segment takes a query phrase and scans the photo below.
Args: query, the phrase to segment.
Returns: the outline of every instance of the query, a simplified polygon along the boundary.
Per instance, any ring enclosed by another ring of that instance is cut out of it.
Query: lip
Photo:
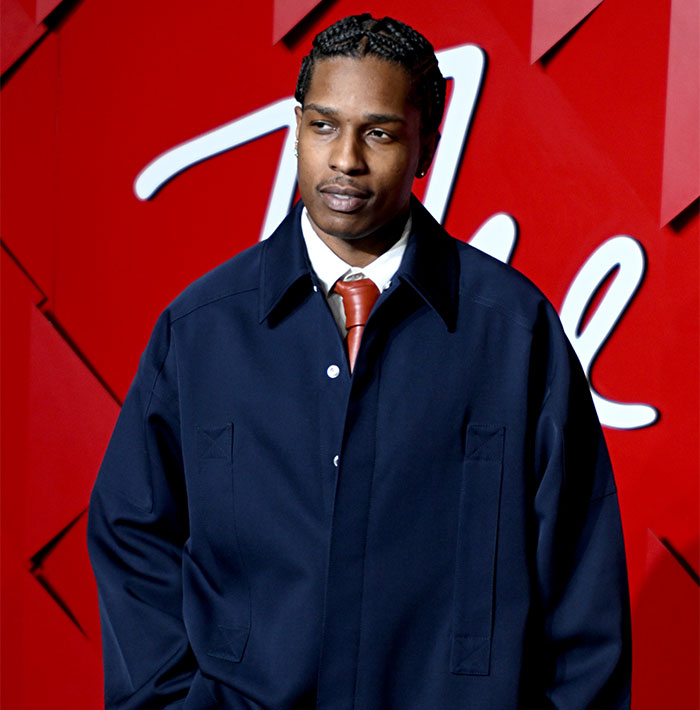
[[[337,212],[347,213],[351,213],[356,211],[363,207],[367,201],[371,197],[371,193],[352,185],[345,185],[334,183],[319,186],[318,191],[325,205],[330,209]]]

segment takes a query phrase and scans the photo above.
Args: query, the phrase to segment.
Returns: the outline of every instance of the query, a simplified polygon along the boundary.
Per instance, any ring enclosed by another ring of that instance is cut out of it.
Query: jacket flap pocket
[[[499,425],[469,424],[467,431],[459,514],[459,525],[455,574],[453,627],[454,631],[451,655],[451,672],[457,674],[484,675],[489,674],[492,633],[494,583],[505,434],[505,427]]]
[[[212,428],[197,427],[197,454],[199,459],[217,459],[230,461],[232,456],[232,424],[228,423],[223,426]]]

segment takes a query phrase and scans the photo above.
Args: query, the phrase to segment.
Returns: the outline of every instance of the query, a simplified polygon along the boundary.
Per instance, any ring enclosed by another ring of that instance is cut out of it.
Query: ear
[[[298,141],[299,137],[303,110],[301,106],[296,106],[294,110],[295,110],[296,123],[295,136]]]
[[[441,136],[438,130],[435,132],[421,138],[421,152],[417,168],[416,177],[420,178],[424,177],[431,165],[433,159]]]

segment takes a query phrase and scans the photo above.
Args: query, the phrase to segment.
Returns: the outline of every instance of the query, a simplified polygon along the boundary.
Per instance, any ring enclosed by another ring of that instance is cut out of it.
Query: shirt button
[[[333,364],[328,367],[326,373],[327,371],[327,376],[332,379],[334,379],[338,377],[340,373],[340,369],[337,365]]]
[[[336,467],[338,467],[339,461],[339,457],[337,454],[333,459],[333,465]]]

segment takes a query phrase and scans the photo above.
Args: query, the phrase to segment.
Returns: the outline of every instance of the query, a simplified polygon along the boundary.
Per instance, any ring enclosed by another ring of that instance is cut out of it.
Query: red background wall
[[[97,603],[84,542],[87,498],[119,407],[158,312],[192,279],[258,239],[286,132],[280,130],[195,165],[168,182],[147,202],[134,196],[133,180],[150,161],[173,146],[291,95],[301,59],[318,29],[345,15],[363,11],[396,16],[423,31],[439,50],[474,42],[486,52],[487,66],[444,223],[455,236],[468,240],[493,213],[508,212],[518,224],[518,238],[511,262],[540,286],[560,311],[570,284],[596,248],[615,235],[631,235],[645,255],[644,276],[593,364],[590,382],[602,396],[623,403],[646,403],[658,411],[655,423],[636,429],[605,428],[617,476],[628,555],[633,612],[635,709],[697,708],[699,699],[699,341],[700,266],[698,200],[700,190],[698,0],[515,0],[336,2],[262,0],[254,4],[212,0],[198,7],[183,0],[2,0],[2,492],[2,706],[8,708],[98,708],[102,702]],[[624,268],[614,270],[587,310],[593,313]]]

